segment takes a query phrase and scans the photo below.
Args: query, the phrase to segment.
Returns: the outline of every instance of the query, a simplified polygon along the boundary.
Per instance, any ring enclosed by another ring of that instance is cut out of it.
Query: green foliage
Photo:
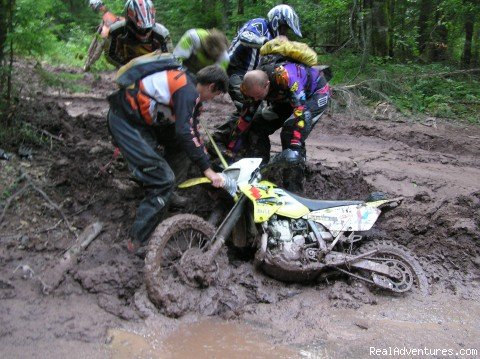
[[[478,73],[474,75],[460,71],[454,67],[438,64],[419,65],[414,63],[400,64],[390,59],[372,58],[364,71],[359,72],[358,58],[355,58],[355,54],[345,54],[340,57],[325,57],[323,62],[332,64],[334,76],[332,84],[342,85],[365,84],[360,91],[362,95],[373,100],[386,99],[392,103],[401,111],[406,114],[424,113],[428,115],[460,121],[466,121],[480,126],[480,90]]]
[[[40,78],[45,85],[49,87],[58,88],[72,92],[84,92],[88,91],[89,87],[79,84],[78,81],[83,78],[83,74],[72,73],[64,72],[55,72],[53,73],[46,70],[41,67],[37,68],[37,72]]]
[[[31,146],[36,147],[45,145],[49,143],[49,139],[44,136],[32,127],[26,123],[21,123],[17,121],[13,123],[13,125],[8,127],[0,126],[0,143],[2,144],[2,148],[5,150],[17,148],[21,145]]]
[[[370,56],[360,72],[363,54],[362,22],[367,11],[365,7],[368,2],[340,0],[322,1],[291,0],[287,3],[294,7],[300,18],[303,39],[293,38],[307,43],[320,53],[320,62],[333,65],[334,77],[332,84],[352,85],[364,82],[362,93],[369,99],[385,98],[394,103],[405,113],[420,112],[435,116],[466,120],[475,123],[479,123],[479,95],[478,77],[463,75],[445,76],[457,70],[464,46],[465,38],[464,22],[467,14],[480,14],[480,2],[473,0],[445,0],[434,2],[436,6],[427,23],[431,41],[445,41],[436,37],[435,29],[442,25],[448,30],[447,45],[449,63],[419,65],[419,0],[396,1],[394,10],[391,14],[391,25],[393,58]],[[8,35],[8,41],[13,41],[15,54],[32,57],[51,63],[79,67],[83,65],[88,47],[101,18],[89,8],[87,0],[78,1],[48,0],[16,0],[13,29]],[[239,2],[234,0],[196,0],[190,1],[168,0],[154,0],[157,21],[169,28],[174,45],[186,30],[197,27],[209,28],[215,27],[226,32],[228,38],[232,39],[238,28],[246,21],[256,17],[265,17],[272,7],[283,2],[275,0],[255,1],[243,1],[243,12],[239,7]],[[68,73],[56,73],[52,75],[42,69],[38,71],[47,85],[77,91],[87,90],[73,84],[80,78]],[[104,0],[107,7],[116,14],[123,15],[124,0]],[[335,56],[322,54],[328,46],[346,44],[346,48]],[[112,69],[103,56],[94,66],[94,70]],[[472,49],[480,49],[478,34],[473,40]],[[480,19],[477,18],[475,26],[477,32]],[[358,8],[352,9],[354,3]]]

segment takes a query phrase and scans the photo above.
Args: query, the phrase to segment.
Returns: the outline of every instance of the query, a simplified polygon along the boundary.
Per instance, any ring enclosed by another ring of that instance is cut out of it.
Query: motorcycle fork
[[[239,199],[232,208],[218,228],[211,239],[211,244],[206,254],[208,263],[212,263],[225,242],[225,241],[230,235],[237,222],[242,214],[248,199],[245,195],[242,194]]]

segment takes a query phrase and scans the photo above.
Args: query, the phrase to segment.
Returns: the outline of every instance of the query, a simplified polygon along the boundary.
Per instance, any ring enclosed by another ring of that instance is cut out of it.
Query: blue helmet
[[[279,36],[279,29],[281,25],[286,25],[292,29],[292,30],[297,36],[302,37],[300,29],[299,18],[293,8],[288,5],[281,4],[276,6],[269,11],[267,16],[269,24],[275,36]]]

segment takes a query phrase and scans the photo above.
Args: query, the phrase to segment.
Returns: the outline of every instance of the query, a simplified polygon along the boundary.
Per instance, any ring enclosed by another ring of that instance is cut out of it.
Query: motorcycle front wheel
[[[378,273],[362,270],[362,276],[374,283],[377,287],[398,293],[402,293],[410,291],[424,295],[428,294],[428,281],[424,271],[420,263],[413,253],[405,247],[393,241],[385,240],[375,240],[362,245],[357,249],[356,254],[361,254],[369,252],[373,250],[377,250],[376,254],[363,258],[389,266],[393,276],[386,276]]]
[[[186,253],[192,253],[201,252],[205,250],[215,231],[214,227],[200,217],[189,214],[180,214],[171,217],[162,222],[156,229],[151,237],[145,261],[145,276],[147,292],[150,299],[164,314],[173,317],[179,317],[189,310],[191,305],[192,287],[185,279],[182,266],[182,259],[185,260]]]
[[[95,34],[90,45],[88,50],[86,60],[83,69],[85,72],[90,70],[91,66],[99,59],[103,51],[103,48],[105,43],[105,39],[101,38],[98,34]]]

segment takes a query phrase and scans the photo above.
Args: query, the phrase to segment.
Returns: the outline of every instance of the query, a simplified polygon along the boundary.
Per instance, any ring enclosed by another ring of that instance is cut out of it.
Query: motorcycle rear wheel
[[[200,217],[189,214],[180,214],[171,217],[162,222],[156,229],[151,237],[147,254],[145,260],[145,276],[147,292],[150,299],[163,313],[171,317],[179,317],[189,310],[190,303],[185,298],[185,292],[193,290],[182,277],[181,261],[187,251],[204,251],[215,231],[214,227]]]
[[[395,289],[393,292],[401,293],[410,291],[424,295],[428,295],[428,281],[424,271],[420,263],[414,254],[407,248],[393,241],[387,240],[373,240],[362,245],[357,249],[356,254],[360,254],[375,250],[379,251],[375,254],[366,258],[364,258],[386,263],[390,260],[390,264],[397,265],[399,269],[403,269],[403,279],[409,282],[413,282],[410,288],[406,284],[399,281],[395,283]],[[372,272],[362,271],[362,276],[367,277],[369,280],[373,280],[373,275],[383,276]],[[395,282],[395,279],[387,278]]]

